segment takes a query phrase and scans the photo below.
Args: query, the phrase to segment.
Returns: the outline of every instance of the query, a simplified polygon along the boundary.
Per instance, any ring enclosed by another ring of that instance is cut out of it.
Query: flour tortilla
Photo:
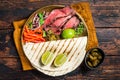
[[[77,59],[78,61],[81,57],[82,58],[82,54],[84,55],[86,53],[82,53],[85,52],[85,50],[87,43],[87,36],[83,36],[85,37],[74,38],[72,39],[68,39],[53,41],[51,41],[39,43],[27,43],[23,45],[23,49],[30,62],[34,65],[43,70],[47,71],[56,72],[54,71],[59,71],[63,70],[68,69],[73,66],[74,63],[75,65],[75,60],[77,63]],[[67,60],[64,65],[63,65],[60,67],[54,67],[53,64],[52,64],[55,58],[58,54],[61,54],[59,53],[63,53],[67,55]],[[52,60],[47,66],[43,66],[40,62],[41,62],[40,59],[43,53],[47,51],[49,51],[54,53],[54,56]],[[81,63],[83,59],[79,62]],[[77,55],[81,55],[81,56],[79,56]]]

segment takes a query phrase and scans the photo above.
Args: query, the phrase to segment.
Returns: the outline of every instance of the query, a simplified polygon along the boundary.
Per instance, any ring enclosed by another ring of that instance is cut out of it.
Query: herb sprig
[[[81,35],[83,33],[84,29],[84,24],[82,23],[80,23],[76,29],[75,32],[76,32],[76,36]]]

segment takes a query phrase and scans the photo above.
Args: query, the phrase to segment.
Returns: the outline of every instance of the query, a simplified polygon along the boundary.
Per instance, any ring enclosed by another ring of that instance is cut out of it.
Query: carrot
[[[23,34],[23,41],[26,42],[31,42],[36,43],[41,42],[45,42],[45,40],[42,35],[43,34],[42,31],[42,27],[36,28],[38,29],[32,30],[28,29],[28,26],[25,26]]]

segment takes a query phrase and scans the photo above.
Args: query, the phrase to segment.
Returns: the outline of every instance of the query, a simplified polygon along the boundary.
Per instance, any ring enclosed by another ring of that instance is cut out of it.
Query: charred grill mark
[[[62,51],[61,51],[63,48],[66,41],[67,40],[63,40],[62,39],[63,43],[60,48],[58,52],[58,54],[61,54]]]
[[[37,43],[38,44],[34,44],[34,48],[33,49],[30,53],[31,53],[31,55],[30,59],[33,58],[34,54],[35,56],[35,52],[38,48],[39,44]]]
[[[32,52],[35,48],[36,43],[35,45],[34,43],[31,49]]]
[[[29,53],[31,50],[33,46],[33,44],[29,43],[25,50],[25,51],[27,54],[28,56],[29,54]]]
[[[59,45],[60,40],[56,42],[56,45],[55,43],[51,50],[51,52],[55,52],[55,51],[57,47],[57,45]]]
[[[74,52],[78,46],[79,39],[78,38],[72,49],[71,50],[71,51],[69,55],[71,54],[71,55],[68,61],[70,61],[72,57],[74,54]]]
[[[81,57],[84,56],[85,54],[82,53],[85,53],[85,47],[82,47],[82,51],[81,51],[81,54],[78,54],[78,57]],[[80,64],[79,58],[76,59],[76,61],[75,61],[75,65],[79,65]],[[77,66],[72,67],[75,69]],[[84,49],[83,48],[84,48]],[[84,50],[84,51],[83,51]],[[82,55],[81,54],[82,54]]]
[[[68,47],[69,49],[70,44],[72,41],[72,39],[70,39],[70,40],[63,53],[67,54],[66,55],[71,51],[67,51]]]
[[[45,49],[49,46],[46,46],[50,44],[50,42],[44,42],[44,43],[40,51],[39,52],[38,56],[37,56],[36,60],[39,60],[40,56],[46,51]]]
[[[61,49],[60,53],[62,53],[67,54],[65,53],[64,53],[70,42],[70,39],[66,40],[65,41],[63,47]]]
[[[77,55],[74,55],[73,55],[71,59],[71,63],[73,61],[75,61],[76,57],[77,56],[77,58],[80,52],[81,54],[81,49],[82,51],[83,47],[78,47],[81,45],[82,39],[79,43],[79,44],[74,53]],[[83,41],[83,43],[84,43],[84,42]]]
[[[44,43],[39,43],[38,47],[34,54],[35,54],[32,59],[36,59],[40,51],[41,50]]]
[[[73,48],[72,44],[73,46],[75,43],[74,39],[72,39],[71,38],[70,43],[67,48],[66,47],[65,54],[66,52],[68,56],[68,52],[69,54],[72,47]]]
[[[24,49],[28,49],[27,48],[29,45],[30,44],[25,44],[24,47]]]
[[[83,59],[84,55],[85,55],[85,45],[86,47],[85,37],[84,39],[77,38],[73,39],[68,40],[70,39],[65,40],[51,41],[50,40],[50,43],[46,43],[46,41],[44,45],[47,44],[47,47],[45,48],[47,51],[50,46],[51,48],[50,51],[54,50],[56,51],[53,51],[55,54],[54,58],[55,57],[61,52],[66,51],[66,50],[69,45],[69,42],[71,44],[70,42],[72,42],[72,46],[71,48],[72,48],[74,44],[75,49],[73,50],[74,49],[69,49],[71,50],[70,53],[72,51],[71,55],[72,53],[72,59],[71,57],[67,59],[70,59],[70,62],[69,63],[74,65],[76,66],[66,67],[65,66],[66,65],[68,64],[69,65],[67,60],[65,64],[65,65],[61,67],[63,68],[56,69],[54,69],[58,71],[58,72],[54,72],[53,65],[50,64],[52,64],[54,59],[51,61],[51,63],[46,66],[47,67],[41,68],[41,69],[46,70],[48,70],[48,71],[47,73],[53,75],[58,74],[60,70],[61,72],[61,73],[68,72],[73,70],[76,69],[77,65],[78,67],[79,65]],[[38,62],[34,62],[36,63],[36,67],[38,67],[40,69],[40,66],[39,62],[37,61]],[[46,68],[50,67],[51,69],[52,70],[48,69]],[[81,59],[78,59],[78,58],[82,57]],[[83,45],[80,47],[78,46]],[[51,42],[52,42],[54,43],[52,44]],[[51,47],[51,43],[52,45],[52,47]],[[51,71],[49,73],[49,70]],[[80,62],[77,61],[79,60]],[[63,69],[65,70],[62,70]]]
[[[47,47],[43,41],[43,45],[41,42],[39,45],[41,48],[37,50],[39,50],[37,55],[36,56],[34,61],[38,60],[39,56],[43,55],[42,54],[41,51],[45,49]],[[47,41],[46,43],[48,43]],[[41,46],[41,44],[42,44],[42,45]]]
[[[54,51],[56,53],[58,53],[60,48],[60,46],[62,46],[64,42],[64,40],[60,40],[62,41],[59,41],[58,46]]]
[[[63,45],[65,41],[66,40],[61,40],[58,45],[58,46],[54,51],[54,55],[52,60],[51,61],[50,66],[57,55],[58,55],[60,50],[61,50],[61,46],[63,46]]]
[[[70,54],[73,48],[73,49],[75,44],[76,44],[76,40],[77,38],[73,39],[73,44],[69,46],[69,48],[67,49],[70,53],[68,54],[68,56],[72,54]],[[72,46],[72,47],[71,46]],[[71,48],[70,47],[71,47]],[[69,48],[70,48],[70,49]]]
[[[46,51],[50,51],[51,49],[54,45],[54,41],[51,41],[46,50]]]

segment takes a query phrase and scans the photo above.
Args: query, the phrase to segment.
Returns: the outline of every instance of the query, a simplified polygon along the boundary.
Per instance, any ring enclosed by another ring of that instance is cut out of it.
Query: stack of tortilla
[[[68,39],[53,41],[44,42],[38,43],[31,43],[31,42],[23,44],[23,49],[26,56],[29,60],[33,66],[35,68],[41,72],[42,72],[47,75],[52,76],[60,76],[68,73],[76,69],[82,62],[85,56],[86,51],[85,48],[86,50],[87,40],[87,36],[83,36],[83,37]],[[58,54],[61,54],[59,53],[63,53],[67,55],[67,60],[63,65],[59,67],[55,67],[53,66],[53,62],[55,58]],[[41,59],[42,53],[43,55],[46,51],[50,51],[50,52],[54,53],[54,54],[53,58],[49,64],[45,66],[42,64],[41,63]]]

